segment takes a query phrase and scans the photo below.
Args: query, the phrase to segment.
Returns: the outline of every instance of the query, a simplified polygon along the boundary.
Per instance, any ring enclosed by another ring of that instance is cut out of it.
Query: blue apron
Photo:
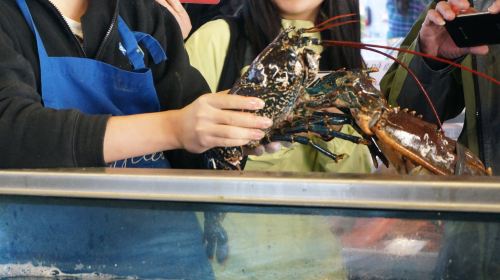
[[[69,200],[62,202],[56,199],[10,200],[0,197],[0,245],[0,263],[32,263],[58,267],[66,273],[96,272],[124,276],[138,276],[143,278],[212,279],[213,275],[203,247],[201,229],[193,212],[170,208],[164,205],[154,207],[145,202],[135,206],[131,203]],[[18,5],[36,38],[40,63],[42,99],[46,107],[58,109],[77,109],[88,114],[111,114],[116,116],[159,111],[159,103],[153,81],[152,72],[144,64],[144,54],[140,48],[139,43],[148,50],[156,64],[164,61],[166,56],[160,44],[150,35],[131,31],[122,18],[118,16],[118,29],[121,39],[120,48],[133,67],[133,71],[126,71],[93,59],[70,57],[49,57],[35,25],[25,0],[17,0]],[[120,167],[169,167],[168,163],[162,154],[155,154],[114,163]]]
[[[76,109],[88,114],[109,114],[117,116],[154,112],[158,112],[160,107],[154,84],[152,71],[144,65],[144,54],[139,46],[139,42],[147,48],[156,64],[166,61],[166,55],[161,46],[152,36],[139,32],[132,32],[120,16],[118,19],[118,30],[122,40],[120,48],[128,58],[134,71],[126,71],[105,63],[92,59],[76,57],[49,57],[25,1],[17,1],[26,20],[36,37],[41,73],[41,90],[44,106],[55,109]],[[154,154],[130,159],[111,164],[115,167],[131,167],[164,168],[170,167],[162,152]]]

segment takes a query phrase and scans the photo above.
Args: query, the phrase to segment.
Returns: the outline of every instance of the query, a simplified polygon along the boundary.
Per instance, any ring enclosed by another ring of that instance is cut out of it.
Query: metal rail
[[[199,202],[237,204],[351,208],[397,210],[413,210],[483,212],[500,213],[500,177],[475,177],[395,176],[309,173],[267,173],[183,170],[97,169],[79,169],[75,170],[0,171],[0,195],[66,197],[85,198]]]

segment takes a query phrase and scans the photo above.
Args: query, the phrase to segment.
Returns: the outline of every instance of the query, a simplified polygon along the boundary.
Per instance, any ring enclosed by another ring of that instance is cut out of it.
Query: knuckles
[[[200,136],[198,140],[200,152],[203,152],[211,148],[212,148],[212,140],[207,136]]]

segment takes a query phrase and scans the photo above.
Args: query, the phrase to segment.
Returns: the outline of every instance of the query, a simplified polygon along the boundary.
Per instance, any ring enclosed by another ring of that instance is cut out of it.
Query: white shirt
[[[79,38],[81,40],[83,40],[83,33],[82,26],[81,22],[76,21],[68,17],[64,16],[63,17],[67,23],[73,34]]]

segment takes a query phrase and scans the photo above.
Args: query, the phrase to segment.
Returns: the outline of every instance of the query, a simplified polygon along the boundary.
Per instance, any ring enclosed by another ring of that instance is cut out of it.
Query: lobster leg
[[[218,263],[223,263],[228,257],[229,252],[228,237],[227,232],[221,224],[225,217],[225,213],[217,212],[205,212],[204,215],[205,220],[204,223],[204,228],[203,241],[207,255],[209,259],[213,259],[215,257]]]
[[[303,133],[313,133],[319,135],[323,140],[328,141],[332,140],[334,138],[338,138],[358,144],[363,144],[368,145],[369,143],[361,137],[354,136],[349,134],[342,133],[331,128],[332,126],[341,125],[353,125],[353,121],[351,116],[342,114],[325,112],[314,112],[312,116],[308,118],[302,118],[293,122],[289,127],[283,127],[273,134],[284,135],[289,135]]]
[[[270,138],[271,141],[275,141],[292,142],[292,143],[296,142],[301,144],[308,145],[312,146],[313,148],[321,153],[337,162],[337,161],[342,159],[346,156],[344,154],[338,155],[335,154],[331,152],[327,149],[314,142],[313,140],[305,136],[291,135],[275,135]]]
[[[361,137],[359,137],[333,130],[329,128],[324,126],[318,125],[319,126],[309,127],[309,129],[305,128],[296,128],[289,130],[291,131],[286,130],[284,135],[294,134],[307,132],[311,132],[320,136],[320,138],[326,141],[329,141],[335,138],[339,138],[357,144],[362,144],[367,145],[369,144],[366,140]]]
[[[326,125],[345,125],[347,124],[352,125],[354,122],[353,118],[348,114],[336,113],[332,113],[324,111],[315,111],[307,115],[307,113],[297,114],[295,115],[306,115],[299,117],[295,117],[290,121],[287,122],[289,127],[294,127],[305,126],[308,124],[314,124],[320,122],[324,123]],[[279,127],[283,127],[286,125],[282,125]],[[306,113],[307,111],[310,109],[306,109]]]
[[[386,156],[382,151],[381,149],[374,138],[365,134],[360,127],[356,124],[352,126],[359,134],[364,136],[365,141],[368,141],[369,144],[367,146],[370,152],[371,158],[372,156],[372,161],[376,169],[379,167],[379,163],[378,159],[387,167],[389,167],[389,160]]]

